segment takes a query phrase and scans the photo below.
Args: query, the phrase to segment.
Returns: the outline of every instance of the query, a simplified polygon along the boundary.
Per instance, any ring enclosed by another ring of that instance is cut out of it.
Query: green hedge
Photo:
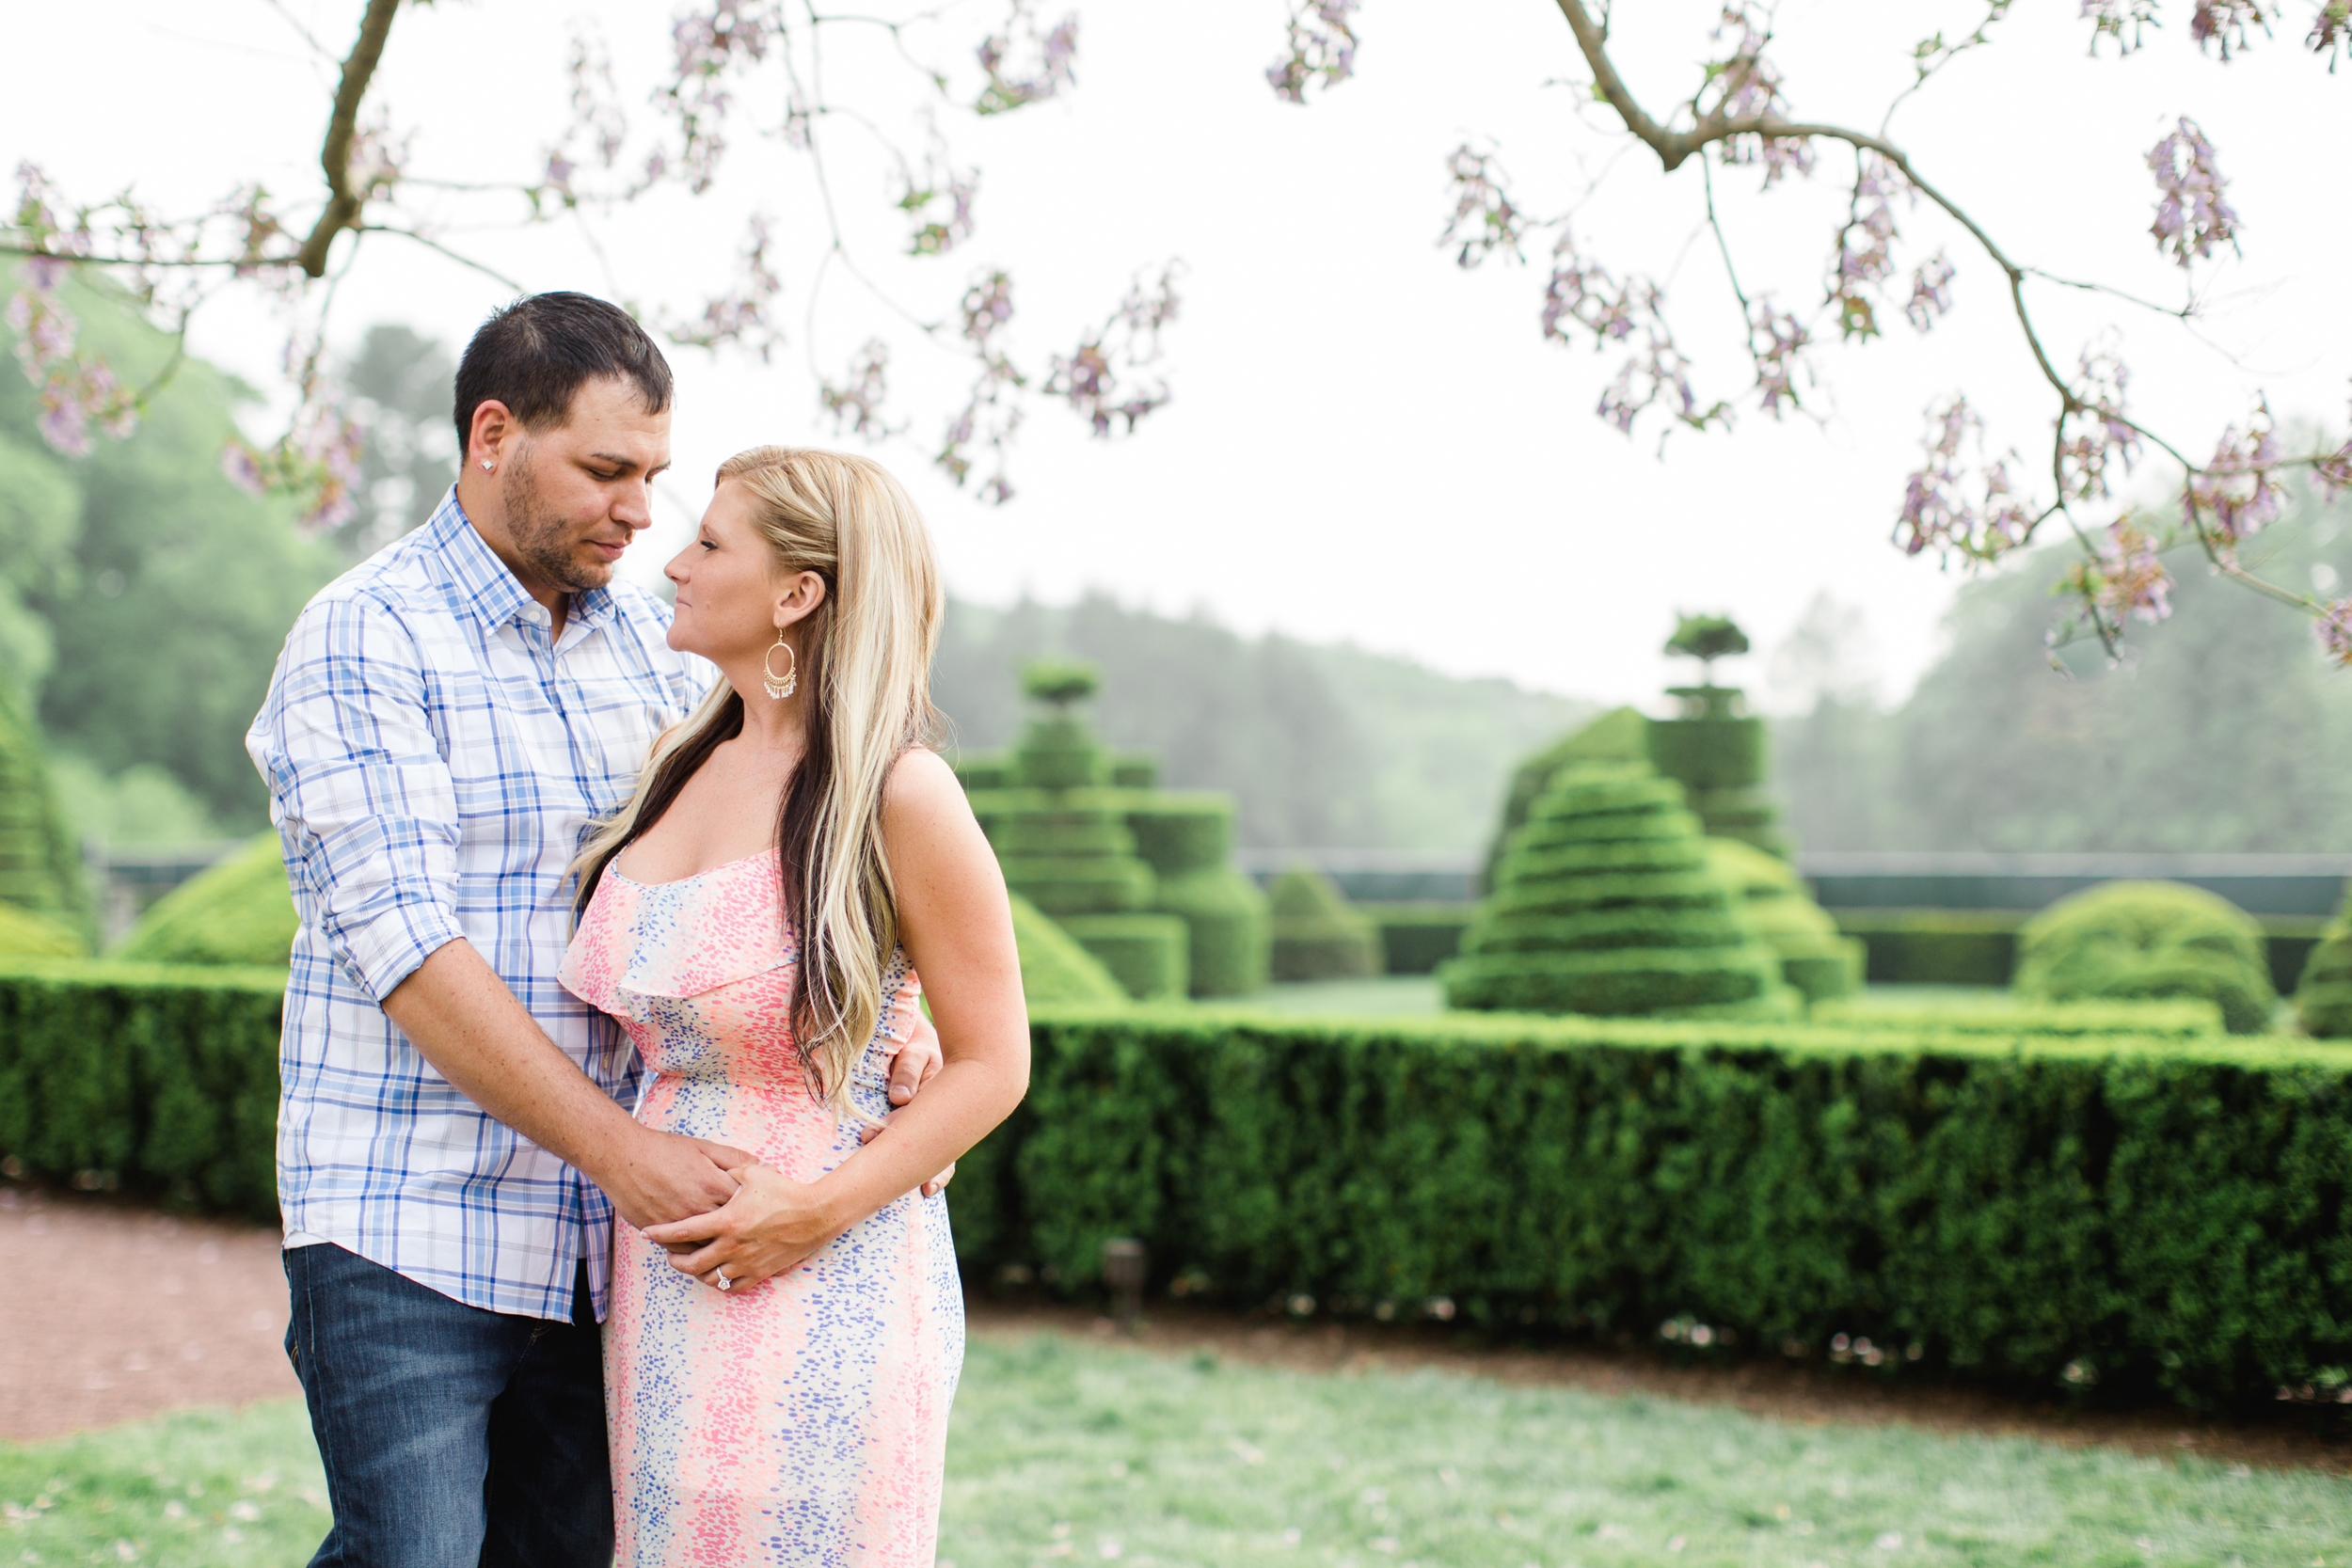
[[[66,1180],[94,1172],[107,1183],[151,1188],[274,1222],[277,1216],[274,1150],[283,970],[96,961],[0,960],[0,1149],[43,1175]]]
[[[1268,894],[1272,940],[1270,974],[1277,981],[1308,981],[1365,976],[1380,973],[1381,951],[1377,934],[1372,924],[1354,909],[1334,881],[1319,870],[1301,863],[1278,876]]]
[[[2191,1405],[2260,1402],[2352,1363],[2352,1064],[2333,1048],[2202,1037],[2040,1038],[1747,1024],[1491,1017],[1346,1024],[1231,1011],[1143,1009],[1120,1016],[1048,1010],[1035,1015],[1033,1087],[1017,1116],[965,1161],[952,1198],[961,1249],[972,1263],[1050,1265],[1066,1284],[1094,1280],[1106,1236],[1144,1238],[1159,1277],[1198,1269],[1236,1302],[1302,1291],[1343,1312],[1443,1295],[1474,1321],[1646,1333],[1679,1314],[1740,1330],[1746,1344],[1822,1346],[1840,1332],[1920,1350],[1924,1363],[2036,1385],[2162,1390]]]
[[[1474,917],[1478,907],[1469,902],[1426,901],[1357,904],[1358,911],[1372,921],[1378,934],[1386,973],[1392,974],[1433,974],[1441,963],[1458,955],[1463,934]]]
[[[1867,978],[1870,983],[2008,986],[2014,971],[2016,937],[2031,911],[1849,908],[1832,911],[1840,931],[1861,940],[1867,951]],[[2316,917],[2259,916],[2266,964],[2275,990],[2292,993],[2327,924]]]
[[[1187,926],[1180,917],[1160,913],[1068,914],[1057,923],[1117,980],[1128,996],[1139,1000],[1182,1000],[1186,994],[1189,967]]]
[[[2020,928],[2015,989],[2022,994],[2057,1000],[2201,996],[2219,1004],[2232,1032],[2253,1033],[2265,1028],[2278,999],[2265,964],[2261,927],[2249,915],[2209,890],[2169,881],[2110,881],[2058,900]]]

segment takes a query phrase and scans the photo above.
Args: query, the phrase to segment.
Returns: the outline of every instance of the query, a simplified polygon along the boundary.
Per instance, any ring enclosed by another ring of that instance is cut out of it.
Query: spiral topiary
[[[1708,864],[1735,892],[1735,911],[1743,925],[1779,956],[1783,979],[1811,1003],[1848,996],[1861,988],[1866,955],[1862,942],[1840,934],[1833,918],[1813,900],[1803,880],[1788,862],[1739,840],[1709,836],[1705,842]]]
[[[1796,998],[1781,982],[1779,958],[1741,926],[1729,885],[1710,867],[1698,820],[1684,807],[1682,786],[1636,763],[1593,763],[1564,768],[1512,837],[1500,867],[1497,888],[1463,937],[1462,955],[1441,971],[1449,1005],[1458,1007],[1563,1013],[1786,1017],[1796,1011]]]
[[[2201,996],[2220,1005],[2226,1027],[2233,1033],[2256,1033],[2266,1026],[2277,999],[2266,966],[2263,931],[2249,915],[2215,894],[2179,882],[2115,880],[2057,901],[2020,928],[2014,988],[2021,994],[2057,1000]]]

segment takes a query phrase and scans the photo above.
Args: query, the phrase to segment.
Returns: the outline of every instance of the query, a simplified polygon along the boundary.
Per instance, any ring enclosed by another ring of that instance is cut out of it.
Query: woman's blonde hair
[[[929,698],[929,675],[944,615],[944,590],[927,529],[912,499],[887,469],[861,456],[769,445],[739,453],[718,468],[717,483],[740,484],[754,502],[754,521],[772,549],[778,578],[815,571],[827,588],[820,606],[800,623],[798,671],[810,703],[807,747],[781,802],[777,836],[785,917],[798,940],[798,970],[790,1010],[794,1036],[811,1090],[841,1115],[853,1113],[848,1095],[850,1070],[878,1027],[886,974],[900,940],[897,894],[880,830],[883,788],[898,758],[934,736],[939,718]],[[581,850],[577,910],[584,911],[608,863],[657,821],[716,747],[742,731],[742,700],[723,678],[689,717],[657,740],[627,807],[591,835]]]

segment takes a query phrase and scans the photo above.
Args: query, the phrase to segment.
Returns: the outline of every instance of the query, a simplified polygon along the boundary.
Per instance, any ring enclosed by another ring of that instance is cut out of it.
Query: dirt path
[[[232,1405],[300,1394],[281,1350],[287,1303],[276,1232],[231,1222],[177,1219],[120,1202],[39,1191],[0,1183],[0,1439],[30,1440],[117,1423],[187,1405]],[[1677,1367],[1642,1350],[1486,1348],[1472,1334],[1439,1327],[1263,1321],[1170,1303],[1156,1307],[1133,1337],[1143,1349],[1172,1354],[1205,1350],[1230,1360],[1340,1374],[1425,1367],[1507,1382],[1713,1402],[1799,1423],[1898,1421],[1947,1433],[1994,1433],[2352,1475],[2352,1441],[2315,1438],[2304,1424],[2217,1421],[2169,1408],[2097,1413],[2027,1404],[1979,1389],[1887,1383],[1822,1367],[1766,1361]],[[975,1333],[1005,1339],[1050,1328],[1073,1337],[1116,1337],[1115,1326],[1087,1308],[975,1296],[968,1307]]]

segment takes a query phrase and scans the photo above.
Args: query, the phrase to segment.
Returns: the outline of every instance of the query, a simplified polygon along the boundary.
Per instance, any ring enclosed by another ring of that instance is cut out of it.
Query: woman
[[[689,719],[658,742],[629,805],[583,849],[580,926],[562,973],[567,988],[622,1022],[655,1074],[637,1111],[642,1122],[755,1152],[732,1200],[713,1213],[640,1232],[619,1222],[604,1353],[620,1564],[930,1564],[935,1546],[947,1413],[961,1364],[962,1308],[944,1199],[914,1191],[1002,1120],[1025,1091],[1027,1030],[1007,896],[995,861],[945,761],[922,746],[944,595],[922,518],[890,474],[858,456],[769,447],[725,463],[696,537],[665,569],[678,590],[670,645],[712,659],[724,677]],[[863,1148],[885,1111],[889,1057],[907,1037],[927,990],[946,1061],[936,1076]]]

